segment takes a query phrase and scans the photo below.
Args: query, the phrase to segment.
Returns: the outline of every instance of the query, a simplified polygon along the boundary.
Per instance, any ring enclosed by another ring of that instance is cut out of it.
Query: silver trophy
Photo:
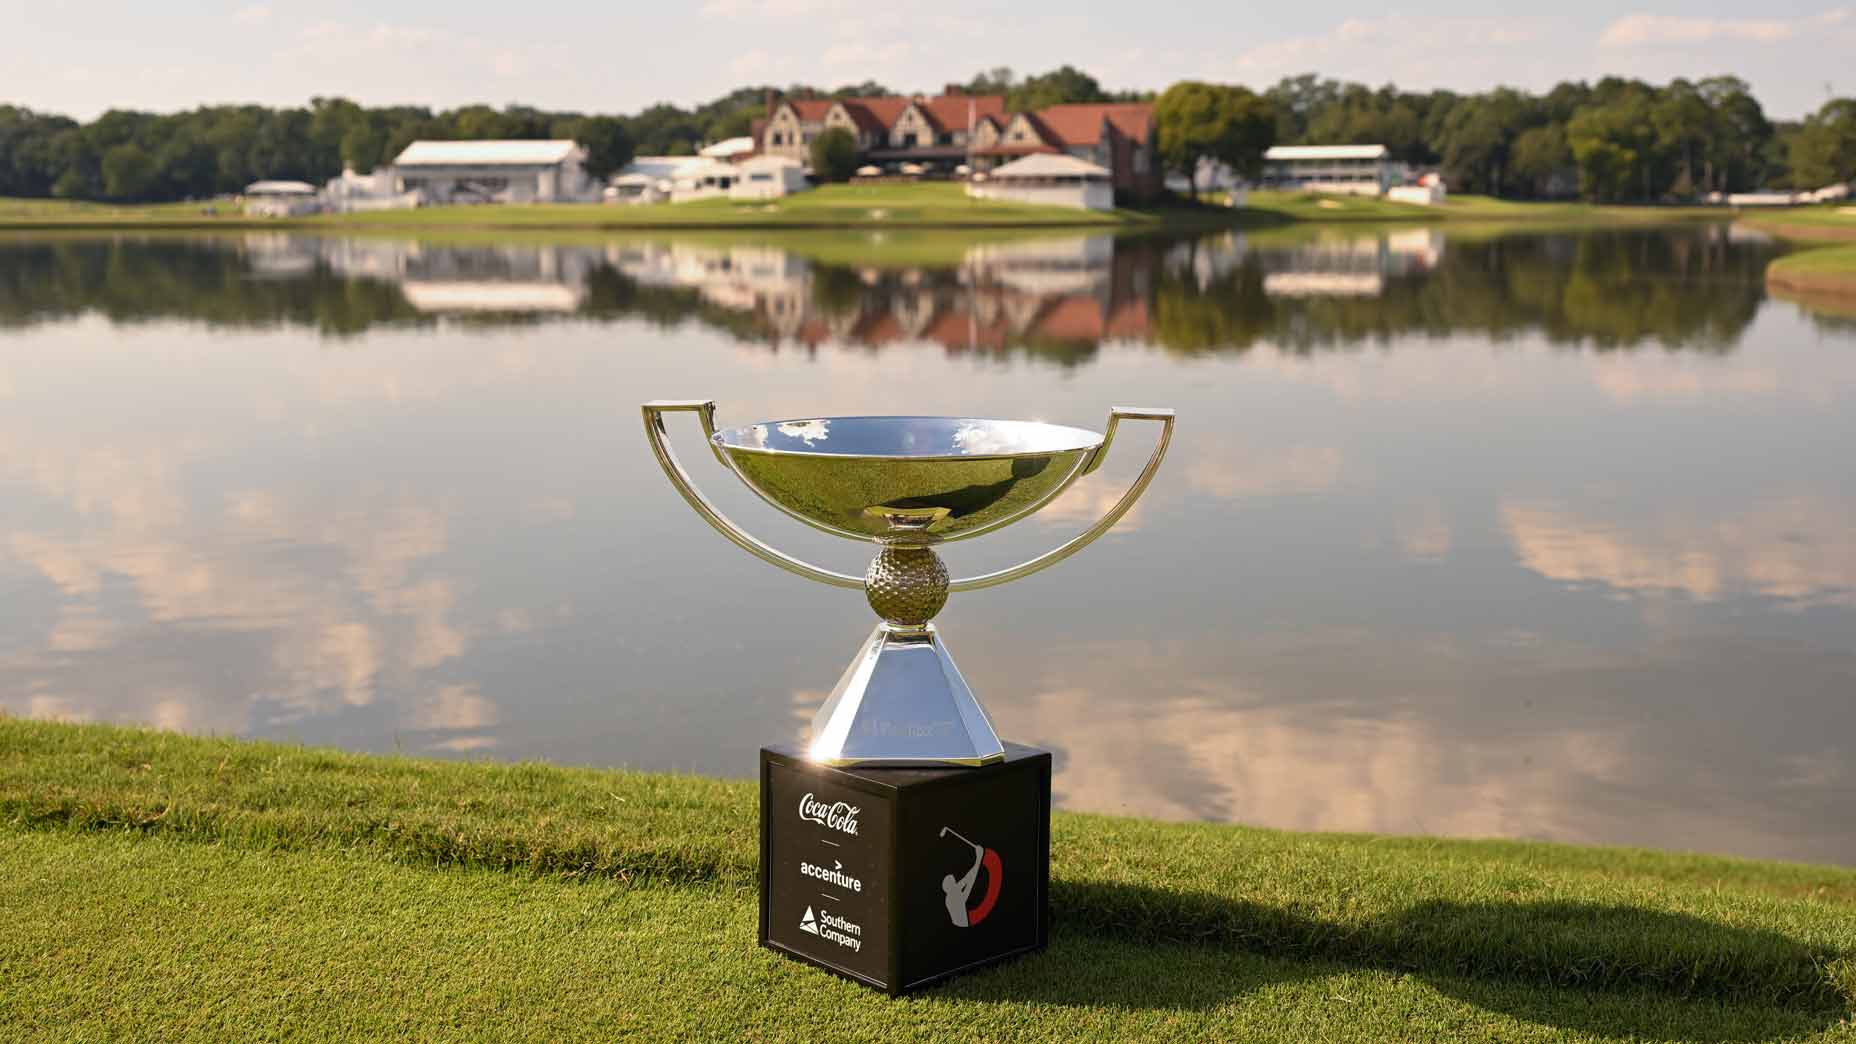
[[[1004,747],[931,623],[950,593],[990,587],[1036,573],[1070,556],[1105,533],[1130,509],[1151,482],[1171,441],[1173,410],[1114,408],[1105,433],[1035,422],[943,417],[838,417],[766,422],[717,431],[712,400],[665,400],[643,404],[644,423],[655,457],[686,502],[724,537],[761,559],[823,584],[862,590],[880,620],[814,719],[807,757],[826,765],[940,763],[979,766],[1004,759]],[[1158,420],[1163,425],[1156,447],[1132,486],[1097,522],[1065,544],[1015,566],[985,574],[952,580],[933,545],[976,537],[1032,514],[1101,464],[1122,420]],[[787,555],[743,531],[697,491],[669,445],[664,413],[696,412],[715,458],[764,500],[802,523],[835,535],[876,543],[880,548],[863,577],[826,570]]]

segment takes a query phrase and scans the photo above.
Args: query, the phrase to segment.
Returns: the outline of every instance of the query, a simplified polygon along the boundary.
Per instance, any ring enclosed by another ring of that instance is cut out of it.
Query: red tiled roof
[[[860,99],[844,99],[840,101],[847,114],[860,131],[870,134],[880,134],[886,132],[889,127]]]
[[[853,99],[865,108],[880,122],[884,131],[893,126],[896,121],[912,101],[911,98],[898,96],[883,96]]]
[[[1152,105],[1145,103],[1111,103],[1107,104],[1066,104],[1047,107],[1037,112],[1034,118],[1066,145],[1073,146],[1095,145],[1100,141],[1104,124],[1113,125],[1118,132],[1138,142],[1144,142],[1149,135],[1152,123]]]
[[[945,131],[963,130],[969,127],[969,114],[976,120],[982,117],[1004,115],[1006,111],[1004,95],[943,95],[921,101],[920,107],[938,129]]]
[[[835,103],[836,99],[796,98],[783,99],[783,104],[791,106],[800,120],[804,122],[821,122]]]
[[[1007,115],[1003,95],[944,95],[918,101],[906,96],[855,97],[839,99],[860,129],[869,132],[887,132],[911,104],[918,104],[931,125],[942,131],[966,129],[970,110],[976,118],[1001,118]],[[802,109],[800,115],[805,119],[821,119],[830,106],[828,102],[826,108],[816,117],[807,116]]]

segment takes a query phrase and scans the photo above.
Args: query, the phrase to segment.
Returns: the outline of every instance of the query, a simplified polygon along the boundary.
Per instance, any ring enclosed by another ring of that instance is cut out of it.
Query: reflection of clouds
[[[1257,695],[1234,691],[1231,683],[1202,678],[1196,694],[1151,703],[1120,705],[1105,700],[1101,687],[1059,689],[1040,693],[1016,718],[1035,735],[1059,742],[1069,757],[1053,786],[1062,805],[1077,809],[1172,818],[1227,818],[1256,824],[1329,831],[1422,831],[1459,836],[1578,836],[1584,810],[1567,791],[1566,779],[1615,780],[1630,755],[1619,737],[1601,730],[1562,730],[1486,746],[1450,745],[1426,721],[1326,717],[1305,706],[1257,706]]]
[[[1235,447],[1224,451],[1203,453],[1185,464],[1185,476],[1190,489],[1218,499],[1233,499],[1250,496],[1274,496],[1320,492],[1333,487],[1341,476],[1343,457],[1339,447],[1302,445],[1283,447]]]
[[[1716,601],[1736,595],[1750,594],[1807,604],[1856,605],[1856,528],[1850,525],[1856,505],[1827,502],[1816,497],[1794,497],[1756,505],[1740,514],[1713,522],[1668,516],[1615,523],[1589,518],[1554,504],[1517,502],[1502,506],[1503,523],[1522,565],[1546,578],[1564,583],[1599,583],[1627,592],[1680,592],[1702,601]]]
[[[1074,482],[1064,493],[1032,515],[1041,525],[1049,527],[1064,527],[1093,524],[1109,511],[1126,494],[1127,482],[1112,480],[1102,470]],[[1115,524],[1114,531],[1120,533],[1134,532],[1142,528],[1146,497],[1142,498]]]
[[[413,728],[424,730],[469,730],[483,728],[498,723],[501,714],[494,705],[482,697],[474,685],[452,685],[443,687],[415,707],[408,724]]]
[[[1839,842],[1812,829],[1856,783],[1856,772],[1835,738],[1820,738],[1847,714],[1815,711],[1813,740],[1766,758],[1717,756],[1739,744],[1797,743],[1769,721],[1750,721],[1727,737],[1707,715],[1669,715],[1687,700],[1590,700],[1594,680],[1632,689],[1616,672],[1631,670],[1632,657],[1558,643],[1509,655],[1510,673],[1464,679],[1450,663],[1457,638],[1417,642],[1336,632],[1315,639],[1302,628],[1292,637],[1253,632],[1243,639],[1253,666],[1232,670],[1221,643],[1100,641],[1021,690],[994,689],[986,705],[1003,734],[1063,751],[1053,790],[1060,807],[1176,819],[1223,819],[1286,829],[1548,838],[1567,841],[1640,844],[1822,859]],[[1349,691],[1307,695],[1310,678],[1332,670],[1309,666],[1311,652],[1345,646],[1360,663]],[[1637,663],[1638,677],[1653,686],[1657,668]]]
[[[829,419],[815,419],[802,421],[792,421],[781,423],[778,429],[781,434],[791,438],[800,439],[809,446],[814,442],[827,440],[829,436]]]
[[[1440,503],[1428,501],[1414,514],[1401,519],[1397,524],[1397,536],[1400,547],[1408,557],[1426,560],[1442,559],[1449,554],[1453,540],[1452,527]]]
[[[1627,358],[1602,358],[1594,362],[1594,381],[1605,398],[1620,405],[1768,397],[1784,391],[1784,378],[1777,370],[1706,360],[1707,365],[1691,361],[1685,366],[1666,360],[1658,360],[1654,369]]]
[[[953,435],[952,440],[960,453],[968,455],[998,455],[1022,452],[1028,444],[1027,436],[1015,425],[1000,425],[987,422],[962,424]]]
[[[427,505],[378,491],[333,505],[264,488],[244,488],[219,501],[184,498],[191,459],[209,455],[203,444],[185,437],[167,440],[157,452],[131,436],[119,446],[80,443],[48,449],[12,432],[0,436],[0,478],[15,480],[77,521],[44,532],[22,523],[0,548],[55,587],[61,599],[35,653],[6,668],[30,678],[79,677],[116,657],[160,675],[186,656],[189,636],[215,632],[260,635],[261,681],[242,693],[222,689],[216,699],[194,689],[162,689],[152,682],[128,683],[121,692],[87,694],[86,713],[180,728],[246,730],[257,705],[270,723],[297,721],[338,707],[371,705],[383,672],[434,667],[465,653],[470,636],[452,621],[458,594],[450,579],[415,576],[416,564],[442,553],[447,544],[445,518]],[[123,585],[133,594],[134,613],[102,600]],[[35,715],[47,697],[27,700]]]

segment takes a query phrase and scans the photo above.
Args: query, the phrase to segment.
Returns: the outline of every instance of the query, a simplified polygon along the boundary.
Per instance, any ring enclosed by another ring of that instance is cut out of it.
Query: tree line
[[[1440,169],[1453,190],[1515,198],[1578,197],[1598,201],[1686,200],[1712,193],[1765,187],[1812,189],[1856,177],[1856,98],[1833,98],[1803,121],[1771,121],[1744,81],[1730,76],[1674,80],[1663,86],[1611,76],[1594,83],[1566,82],[1541,95],[1505,87],[1474,94],[1402,91],[1391,86],[1376,89],[1307,75],[1283,80],[1263,94],[1275,108],[1277,140],[1302,144],[1380,143],[1405,162]]]
[[[1656,85],[1624,78],[1562,83],[1542,95],[1504,87],[1478,93],[1377,88],[1307,75],[1285,79],[1263,92],[1204,84],[1177,84],[1159,97],[1163,158],[1181,170],[1206,155],[1252,170],[1268,144],[1384,143],[1404,162],[1441,171],[1453,190],[1513,198],[1578,197],[1605,201],[1679,200],[1764,186],[1814,188],[1856,176],[1856,98],[1833,98],[1803,121],[1771,121],[1744,81],[1726,76]],[[833,88],[746,86],[692,109],[662,102],[629,115],[468,106],[443,111],[415,106],[366,107],[344,98],[315,98],[306,107],[214,106],[163,114],[114,109],[88,122],[0,104],[0,195],[137,202],[204,198],[235,191],[262,177],[321,182],[347,167],[368,172],[417,139],[572,138],[588,148],[588,173],[604,178],[638,154],[690,154],[706,142],[746,134],[770,96],[845,97],[896,93],[873,81]],[[1109,90],[1087,72],[1068,66],[1021,79],[1008,68],[989,69],[947,89],[1003,94],[1015,112],[1065,103],[1146,100],[1154,93]]]

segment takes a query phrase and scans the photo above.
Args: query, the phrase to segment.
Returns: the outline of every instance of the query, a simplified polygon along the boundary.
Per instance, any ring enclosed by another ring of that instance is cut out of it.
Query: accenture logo
[[[799,814],[802,819],[822,825],[848,835],[856,836],[858,832],[858,822],[857,818],[860,808],[841,801],[828,804],[816,799],[813,793],[807,792],[799,802]]]

